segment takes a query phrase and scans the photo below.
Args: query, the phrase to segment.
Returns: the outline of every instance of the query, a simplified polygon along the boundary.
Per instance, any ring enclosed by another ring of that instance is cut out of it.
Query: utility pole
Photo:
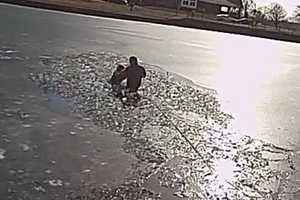
[[[178,14],[179,9],[180,11],[181,4],[181,0],[176,0],[176,14]]]

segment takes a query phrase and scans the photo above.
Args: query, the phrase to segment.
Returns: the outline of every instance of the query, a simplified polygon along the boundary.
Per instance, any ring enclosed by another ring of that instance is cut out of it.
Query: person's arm
[[[143,72],[143,78],[146,78],[146,72],[144,68],[142,66]]]
[[[120,77],[121,82],[122,81],[126,79],[128,76],[128,68],[126,68],[122,73],[121,71]]]
[[[113,84],[115,80],[115,72],[114,72],[109,81],[108,82],[108,83]]]

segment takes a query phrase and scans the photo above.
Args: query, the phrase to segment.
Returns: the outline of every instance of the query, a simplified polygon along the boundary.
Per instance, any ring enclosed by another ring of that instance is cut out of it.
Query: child
[[[112,89],[114,93],[115,93],[117,97],[121,97],[122,96],[122,92],[121,83],[123,79],[122,77],[125,67],[122,65],[118,65],[116,70],[114,71],[112,76],[110,80],[108,82],[112,85]]]

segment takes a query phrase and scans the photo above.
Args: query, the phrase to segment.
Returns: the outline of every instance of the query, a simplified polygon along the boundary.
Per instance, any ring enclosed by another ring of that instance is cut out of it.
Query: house
[[[228,13],[233,10],[235,10],[237,11],[242,8],[242,4],[241,0],[181,0],[181,4],[180,7],[182,8],[189,9],[193,9],[198,10],[210,15],[214,15],[222,13]]]
[[[242,1],[240,0],[142,0],[142,5],[147,6],[163,7],[176,9],[178,8],[185,9],[198,10],[207,14],[211,15],[215,15],[221,13],[227,13],[232,10],[237,10],[242,8]]]

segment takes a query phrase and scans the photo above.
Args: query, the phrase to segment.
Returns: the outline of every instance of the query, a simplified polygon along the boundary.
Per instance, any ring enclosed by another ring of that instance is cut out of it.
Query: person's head
[[[137,57],[133,56],[132,55],[129,59],[129,62],[131,66],[134,66],[138,65],[138,61]]]
[[[117,68],[118,73],[119,72],[125,69],[126,68],[122,65],[118,65]]]

